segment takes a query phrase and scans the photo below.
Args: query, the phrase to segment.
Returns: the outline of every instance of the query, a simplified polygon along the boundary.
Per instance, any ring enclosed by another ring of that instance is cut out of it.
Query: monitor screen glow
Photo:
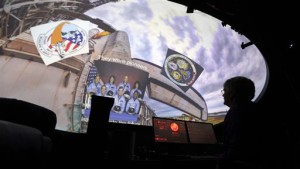
[[[154,140],[155,142],[172,143],[188,143],[188,140],[186,127],[184,121],[170,119],[158,118],[153,117],[153,124],[154,136]]]

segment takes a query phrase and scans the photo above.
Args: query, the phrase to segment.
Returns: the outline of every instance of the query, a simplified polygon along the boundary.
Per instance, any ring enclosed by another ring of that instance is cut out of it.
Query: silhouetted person
[[[238,76],[227,80],[224,84],[222,92],[224,99],[224,104],[230,108],[227,113],[224,120],[223,127],[223,136],[221,137],[221,141],[223,144],[222,153],[219,159],[218,165],[218,169],[257,169],[260,162],[259,157],[260,150],[259,144],[261,136],[259,130],[260,123],[259,120],[259,113],[257,107],[255,103],[251,101],[255,95],[255,87],[253,81],[244,77]]]

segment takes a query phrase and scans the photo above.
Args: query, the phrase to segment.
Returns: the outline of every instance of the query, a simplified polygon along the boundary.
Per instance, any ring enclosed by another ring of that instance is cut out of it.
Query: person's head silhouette
[[[260,112],[256,104],[251,101],[255,95],[255,86],[253,81],[245,77],[240,76],[236,76],[225,81],[222,92],[224,99],[224,104],[230,107],[224,119],[221,141],[223,144],[223,150],[218,162],[218,169],[252,169],[257,169],[259,158],[257,154],[259,146],[259,141],[260,136],[259,131],[260,127],[260,121],[257,119],[253,120],[254,114]],[[251,149],[249,145],[252,145]],[[255,166],[254,168],[251,166]]]
[[[252,100],[254,98],[255,94],[255,86],[253,81],[245,77],[239,76],[228,79],[225,83],[224,83],[222,92],[223,94],[224,100],[224,104],[228,106],[229,108],[233,104],[241,102],[248,102]]]

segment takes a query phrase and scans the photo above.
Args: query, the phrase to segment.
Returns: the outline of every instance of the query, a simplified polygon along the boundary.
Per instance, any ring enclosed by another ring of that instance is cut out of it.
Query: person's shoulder
[[[246,101],[242,102],[239,102],[235,104],[234,104],[229,108],[234,109],[253,109],[257,107],[257,104],[251,101]]]

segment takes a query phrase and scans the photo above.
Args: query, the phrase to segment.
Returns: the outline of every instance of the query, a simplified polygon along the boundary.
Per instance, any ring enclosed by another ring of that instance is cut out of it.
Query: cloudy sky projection
[[[246,43],[250,40],[234,31],[229,26],[223,27],[220,20],[196,10],[191,14],[186,13],[186,6],[163,0],[127,0],[115,3],[109,3],[90,10],[86,14],[94,18],[100,18],[118,30],[124,31],[128,33],[131,49],[131,57],[150,61],[159,66],[163,65],[166,54],[168,48],[172,49],[187,56],[202,66],[204,70],[193,86],[204,98],[207,104],[209,113],[211,113],[228,110],[228,107],[223,105],[223,98],[220,91],[225,80],[234,76],[245,76],[251,79],[255,82],[256,90],[256,98],[261,92],[266,82],[267,72],[266,64],[262,55],[254,44],[244,49],[240,46],[242,42]],[[181,111],[174,109],[163,104],[158,106],[155,100],[147,100],[147,103],[156,110],[155,113],[159,116],[171,116],[182,115]]]

